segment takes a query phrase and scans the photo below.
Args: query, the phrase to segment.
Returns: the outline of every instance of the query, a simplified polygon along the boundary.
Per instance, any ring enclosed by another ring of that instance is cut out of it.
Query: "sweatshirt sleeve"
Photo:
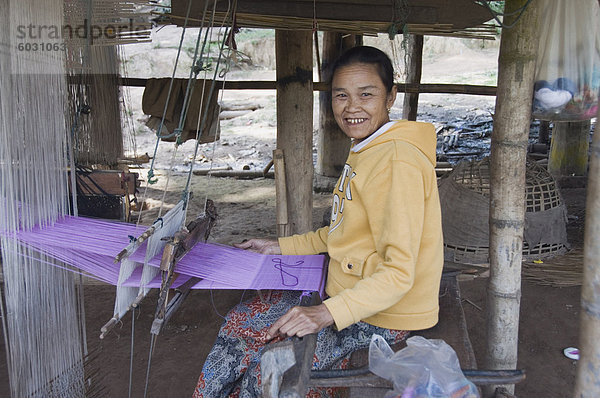
[[[374,272],[360,280],[351,288],[343,290],[339,294],[324,301],[335,321],[336,327],[340,330],[352,324],[376,314],[396,304],[413,286],[415,275],[415,266],[419,251],[424,220],[425,198],[425,185],[422,171],[414,165],[394,159],[389,166],[372,178],[360,193],[361,201],[365,204],[368,220],[378,255],[383,261],[376,265]]]
[[[299,234],[288,237],[280,237],[278,240],[283,255],[304,255],[317,254],[327,252],[327,240],[329,227],[328,226],[303,234]]]

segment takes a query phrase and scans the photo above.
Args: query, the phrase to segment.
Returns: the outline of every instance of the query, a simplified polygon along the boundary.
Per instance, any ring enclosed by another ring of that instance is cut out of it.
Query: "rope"
[[[531,0],[527,0],[527,1],[523,6],[512,12],[508,13],[500,13],[493,10],[490,6],[487,1],[481,0],[474,0],[479,4],[485,7],[491,14],[493,18],[502,28],[506,29],[510,29],[514,27],[520,19],[528,6],[531,2]],[[507,25],[500,21],[499,16],[510,16],[518,14],[516,18],[513,23]]]
[[[407,0],[392,0],[392,23],[388,30],[388,35],[390,40],[394,40],[395,37],[398,32],[404,32],[408,18],[410,10],[408,5]]]
[[[148,172],[148,179],[145,192],[143,198],[145,200],[148,184],[153,184],[158,181],[154,177],[154,164],[159,144],[162,137],[161,134],[165,119],[172,91],[174,81],[183,43],[191,9],[191,0],[188,4],[188,8],[186,14],[183,27],[177,54],[169,87],[161,121],[157,133],[156,132],[157,138],[154,150],[150,168]],[[206,10],[206,3],[205,5],[205,12]]]
[[[161,217],[163,208],[164,206],[165,200],[169,185],[171,176],[174,168],[176,155],[177,153],[178,147],[179,146],[175,145],[175,148],[171,157],[169,170],[167,173],[167,177],[160,204],[159,210],[157,216],[159,218]]]
[[[131,398],[132,394],[133,374],[133,369],[134,347],[134,342],[135,320],[135,307],[132,307],[131,313],[132,315],[131,334],[130,357],[129,381],[129,384],[128,397]]]
[[[220,105],[223,99],[224,91],[227,79],[227,72],[230,68],[231,64],[231,55],[228,55],[227,59],[227,63],[223,69],[222,73],[218,75],[223,78],[222,88],[220,94],[220,102],[217,101],[220,114]],[[228,35],[224,35],[226,42],[230,48],[230,54],[234,43],[235,25],[235,14],[237,6],[237,0],[234,7],[232,22],[232,27],[229,33],[232,36],[230,41]],[[214,137],[212,144],[210,159],[209,172],[206,179],[210,182],[211,176],[210,170],[212,170],[214,163],[214,156],[217,144],[217,137],[220,133],[219,131]],[[208,200],[208,191],[205,196],[203,213],[206,213]],[[190,172],[192,172],[196,157],[196,151],[195,153],[190,168]],[[204,80],[206,82],[206,70]],[[227,12],[229,12],[230,8],[229,6]],[[200,122],[200,117],[197,118]],[[213,15],[213,22],[214,20],[214,13]],[[221,27],[224,26],[222,22]],[[200,131],[197,127],[197,131]]]
[[[184,104],[178,127],[179,134],[186,119],[189,106],[189,100],[193,92],[196,78],[200,71],[204,70],[206,77],[207,71],[207,67],[198,65],[198,49],[206,15],[208,1],[206,2],[202,19],[202,22],[197,39],[193,62],[193,66],[188,79],[188,85],[184,100]],[[190,194],[189,189],[193,168],[200,144],[198,135],[203,131],[206,124],[208,109],[210,105],[210,100],[204,107],[204,94],[206,78],[205,77],[203,85],[203,89],[199,113],[204,111],[202,118],[197,125],[197,130],[196,143],[185,187],[181,197],[184,202],[184,209],[186,209]],[[216,79],[223,53],[224,46],[227,39],[229,28],[226,28],[219,50],[219,54],[210,88],[208,98],[212,98],[216,85]],[[144,398],[148,397],[147,396],[153,353],[155,347],[157,335],[152,333],[150,347],[149,351],[144,392]],[[206,30],[202,47],[200,51],[200,60],[204,54],[209,33],[212,35],[217,0],[213,4],[213,8],[210,26]],[[231,8],[231,1],[228,1],[227,15],[229,15]],[[222,28],[227,18],[226,16],[223,20],[219,29]],[[216,134],[213,143],[213,155],[216,142]],[[165,188],[161,205],[161,210],[164,202]],[[237,6],[237,1],[234,1],[234,10]],[[181,40],[178,55],[182,45]],[[211,168],[212,166],[212,158],[215,156],[211,156]],[[189,14],[189,4],[188,6],[188,16]],[[172,169],[171,165],[169,176]],[[176,147],[180,144],[178,141]]]
[[[223,52],[224,47],[227,40],[227,34],[230,28],[227,27],[220,46],[217,62],[213,76],[209,93],[208,98],[211,98],[214,92],[216,85],[216,80],[220,63],[222,58]],[[189,199],[189,189],[193,168],[198,151],[199,147],[199,142],[197,139],[196,143],[194,153],[188,174],[186,184],[184,190],[182,194],[182,198],[186,206]],[[206,124],[207,114],[207,106],[203,115],[200,126],[201,130],[203,129]],[[231,5],[231,1],[229,1],[226,15],[229,15],[232,8]],[[237,0],[234,0],[234,11],[237,7]],[[224,18],[220,28],[222,28],[227,17]]]
[[[148,363],[147,366],[145,383],[144,392],[144,398],[148,397],[147,396],[148,387],[149,383],[149,378],[151,367],[152,358],[155,344],[155,342],[157,335],[153,334],[151,334],[151,341],[149,351]]]

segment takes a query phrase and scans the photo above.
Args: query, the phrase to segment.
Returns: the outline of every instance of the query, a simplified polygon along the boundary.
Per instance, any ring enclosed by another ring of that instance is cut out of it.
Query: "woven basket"
[[[566,210],[554,179],[545,169],[529,158],[526,165],[526,218],[534,218],[537,213],[552,214],[548,221],[556,229],[564,229],[564,233],[559,233],[560,237],[539,243],[531,248],[525,239],[523,242],[523,258],[529,260],[546,258],[565,253],[568,249],[568,244],[566,240]],[[444,242],[445,258],[451,261],[469,263],[482,263],[489,262],[489,248],[487,244],[487,230],[474,240],[472,233],[473,229],[466,225],[472,221],[473,215],[468,213],[469,206],[463,203],[459,210],[466,214],[454,214],[452,218],[443,213],[456,210],[452,205],[457,200],[464,201],[466,196],[455,197],[441,194],[444,225]],[[461,189],[466,189],[488,199],[490,192],[490,175],[489,158],[485,158],[479,161],[461,163],[444,178],[452,179]],[[451,222],[457,223],[461,221],[465,223],[465,234],[459,234],[460,226],[453,225],[451,229],[446,223]],[[487,215],[479,214],[478,218],[485,218],[479,223],[488,223]],[[447,236],[449,229],[453,233],[452,237]],[[564,213],[564,217],[559,216]]]

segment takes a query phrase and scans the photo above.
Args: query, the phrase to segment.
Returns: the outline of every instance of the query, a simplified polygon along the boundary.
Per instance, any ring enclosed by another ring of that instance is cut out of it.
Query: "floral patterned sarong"
[[[291,308],[299,304],[301,292],[295,291],[278,291],[272,293],[270,300],[264,301],[257,297],[239,304],[229,312],[219,332],[215,343],[205,362],[194,393],[193,398],[219,398],[223,397],[244,398],[261,397],[260,357],[263,347],[268,343],[266,336],[268,328]],[[384,329],[360,321],[338,332],[331,325],[318,333],[317,343],[312,369],[347,369],[351,352],[368,347],[373,334],[379,334],[390,344],[397,343],[407,338],[408,331]],[[323,398],[344,396],[344,389],[336,388],[315,388],[308,392],[307,397]]]

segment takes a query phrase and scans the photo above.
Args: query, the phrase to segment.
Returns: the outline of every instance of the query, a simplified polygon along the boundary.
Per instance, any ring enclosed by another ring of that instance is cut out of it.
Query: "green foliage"
[[[497,0],[493,1],[487,2],[492,10],[496,13],[502,14],[504,12],[505,2],[504,0]]]
[[[249,41],[253,43],[259,42],[259,41],[270,38],[274,38],[275,34],[275,29],[245,28],[242,28],[236,36],[236,41],[240,42],[245,41]]]

